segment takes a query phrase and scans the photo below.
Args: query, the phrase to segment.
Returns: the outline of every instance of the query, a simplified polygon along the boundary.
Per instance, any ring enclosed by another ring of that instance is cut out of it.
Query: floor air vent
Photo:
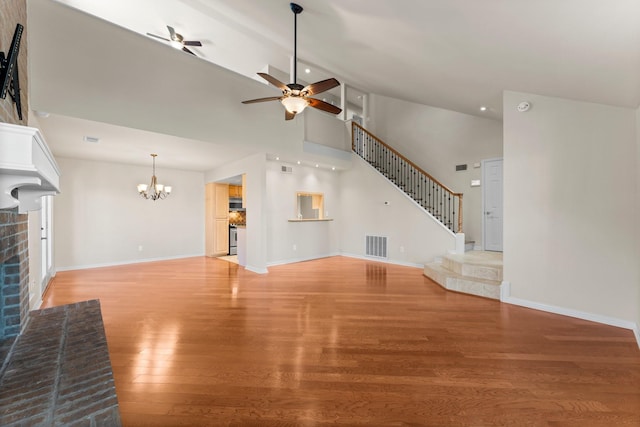
[[[387,237],[383,236],[372,236],[366,235],[366,250],[365,255],[368,256],[383,258],[387,258]]]

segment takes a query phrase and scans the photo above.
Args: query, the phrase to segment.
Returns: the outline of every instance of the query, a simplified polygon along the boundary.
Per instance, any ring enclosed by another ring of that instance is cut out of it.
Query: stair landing
[[[424,275],[436,282],[445,289],[498,300],[500,299],[500,288],[502,281],[502,252],[472,251],[463,254],[447,254],[440,260],[424,265]]]

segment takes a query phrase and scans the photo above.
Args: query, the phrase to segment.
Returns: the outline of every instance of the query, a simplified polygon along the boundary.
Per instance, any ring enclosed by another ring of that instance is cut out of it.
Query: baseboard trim
[[[294,258],[290,259],[268,262],[266,267],[270,267],[314,260],[336,256],[341,256],[369,261],[391,264],[409,267],[424,268],[424,264],[410,263],[386,259],[382,259],[347,253],[336,252],[328,254],[309,257]]]
[[[423,269],[424,267],[424,263],[419,264],[393,260],[387,259],[374,258],[356,254],[344,253],[338,254],[341,256],[358,259],[369,261],[377,262],[396,265],[408,267],[413,267]]]
[[[192,254],[180,255],[168,257],[163,257],[142,259],[126,261],[106,263],[92,264],[76,266],[63,267],[55,266],[55,272],[78,270],[97,268],[110,267],[134,264],[151,262],[171,260],[179,259],[205,256],[204,252],[199,254]]]
[[[267,274],[268,272],[267,268],[260,268],[248,265],[243,267],[246,268],[244,269],[258,274]]]
[[[295,263],[309,261],[313,260],[326,258],[341,255],[338,253],[328,253],[330,254],[325,254],[314,256],[307,257],[293,258],[282,260],[267,262],[267,267],[277,266],[281,265],[285,265]]]
[[[633,322],[611,317],[553,305],[517,298],[511,296],[511,285],[508,281],[503,281],[501,287],[500,301],[505,303],[566,316],[594,322],[607,325],[631,330],[634,334],[639,348],[640,348],[640,331],[637,324]]]

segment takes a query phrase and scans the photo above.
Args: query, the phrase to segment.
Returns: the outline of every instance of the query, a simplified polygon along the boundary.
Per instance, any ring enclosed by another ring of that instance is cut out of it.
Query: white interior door
[[[482,161],[483,189],[483,242],[484,250],[491,251],[503,251],[503,159],[492,159]]]

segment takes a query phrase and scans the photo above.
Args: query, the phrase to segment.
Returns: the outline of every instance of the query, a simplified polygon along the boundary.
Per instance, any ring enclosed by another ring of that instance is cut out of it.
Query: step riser
[[[500,283],[498,282],[491,284],[475,281],[471,278],[461,277],[456,277],[452,275],[448,275],[439,268],[440,264],[435,263],[430,266],[428,263],[424,268],[424,275],[432,280],[442,287],[447,290],[458,292],[499,300],[500,298]]]
[[[453,291],[484,297],[499,300],[500,298],[500,287],[498,286],[488,285],[470,280],[463,279],[447,278],[447,289]]]
[[[489,280],[502,281],[502,267],[497,267],[469,264],[464,264],[448,258],[444,258],[442,262],[443,266],[444,267],[458,274],[469,277]]]

